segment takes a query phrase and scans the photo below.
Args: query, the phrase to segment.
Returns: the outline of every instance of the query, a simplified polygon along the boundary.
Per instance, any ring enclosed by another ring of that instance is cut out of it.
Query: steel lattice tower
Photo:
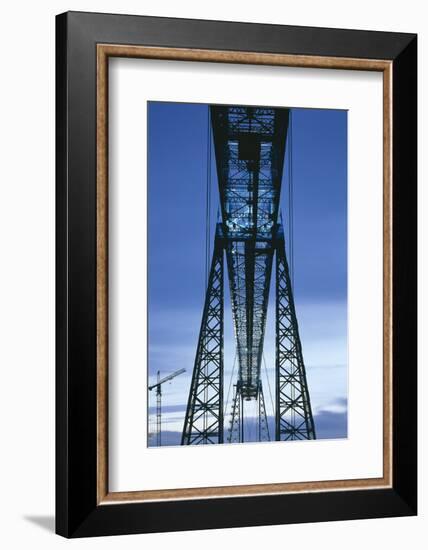
[[[231,442],[242,442],[244,438],[244,401],[256,400],[258,413],[258,440],[270,440],[261,376],[261,366],[272,270],[275,256],[276,344],[275,377],[275,440],[314,439],[315,433],[285,245],[284,230],[278,220],[280,195],[289,117],[289,109],[234,106],[210,106],[222,219],[216,226],[214,249],[182,437],[182,444],[199,444]],[[228,435],[224,437],[223,380],[224,370],[223,347],[224,287],[224,256],[227,266],[238,363],[238,375],[234,390],[231,419]]]

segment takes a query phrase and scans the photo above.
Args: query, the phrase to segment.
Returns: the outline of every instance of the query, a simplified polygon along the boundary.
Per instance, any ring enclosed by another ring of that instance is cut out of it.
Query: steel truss
[[[214,249],[208,284],[196,356],[188,402],[182,439],[182,445],[223,443],[223,339],[224,283],[224,247],[219,228],[215,240]]]
[[[260,388],[258,394],[258,428],[257,437],[258,441],[270,441],[270,433],[267,415],[266,412],[265,402],[262,385],[260,380]]]
[[[285,241],[282,227],[279,226],[276,253],[276,402],[275,431],[277,440],[315,439],[315,428],[311,408],[301,344],[289,271],[285,248]]]
[[[279,204],[289,115],[288,109],[282,109],[236,106],[211,106],[211,123],[213,132],[221,211],[221,221],[217,226],[213,258],[183,432],[182,444],[223,443],[223,254],[226,258],[238,361],[238,378],[235,386],[228,442],[244,441],[244,402],[258,400],[257,440],[269,440],[269,428],[261,381],[261,366],[273,260],[276,252],[276,366],[275,436],[276,440],[315,438],[315,433],[306,378],[282,230],[278,223]]]
[[[232,402],[232,406],[231,417],[228,436],[227,441],[229,443],[239,443],[243,441],[243,417],[242,412],[243,404],[242,402],[243,400],[241,392],[239,390],[237,384],[234,387],[234,394]]]
[[[227,440],[228,443],[239,443],[244,442],[244,403],[249,400],[245,398],[238,383],[234,387],[234,391],[231,412],[231,416],[228,433]],[[262,385],[261,380],[259,384],[259,389],[257,393],[257,418],[251,418],[251,422],[255,422],[256,434],[257,441],[271,441],[270,433]]]

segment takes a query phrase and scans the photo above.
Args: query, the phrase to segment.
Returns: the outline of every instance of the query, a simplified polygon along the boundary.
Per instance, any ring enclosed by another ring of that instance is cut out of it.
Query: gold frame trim
[[[176,48],[97,44],[97,257],[97,505],[105,505],[114,503],[230,497],[286,493],[386,488],[392,487],[392,274],[392,61],[330,57]],[[310,482],[263,484],[215,487],[119,492],[109,492],[108,487],[108,61],[109,57],[119,57],[229,63],[374,71],[383,72],[383,358],[383,478]]]

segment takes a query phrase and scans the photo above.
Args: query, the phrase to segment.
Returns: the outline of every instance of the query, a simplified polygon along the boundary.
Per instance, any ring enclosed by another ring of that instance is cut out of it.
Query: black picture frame
[[[56,17],[56,309],[56,533],[66,537],[76,537],[342,520],[415,515],[417,511],[417,293],[417,35],[409,34],[149,17],[73,12],[67,12]],[[203,499],[97,504],[97,458],[96,285],[96,173],[97,169],[96,116],[96,47],[99,43],[320,56],[392,61],[392,118],[392,277],[392,319],[393,479],[391,488],[350,490]]]

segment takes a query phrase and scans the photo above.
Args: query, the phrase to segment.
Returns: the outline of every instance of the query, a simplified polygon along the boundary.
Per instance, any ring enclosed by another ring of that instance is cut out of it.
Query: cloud
[[[314,420],[317,439],[340,439],[347,438],[347,399],[340,398],[328,408],[319,411],[314,414]],[[181,431],[167,430],[162,430],[162,437],[163,446],[175,446],[181,444]],[[246,417],[248,433],[256,434],[256,418],[252,417]],[[274,432],[274,418],[269,415],[268,420],[269,429],[272,439]],[[152,432],[152,436],[149,439],[149,446],[156,446],[156,434]],[[177,408],[173,407],[175,412],[179,412],[178,405]],[[180,410],[184,411],[185,407],[183,404]],[[225,423],[227,426],[227,417]]]
[[[298,311],[299,325],[302,341],[308,384],[314,415],[325,413],[345,413],[347,406],[346,399],[340,400],[337,396],[346,396],[348,391],[347,345],[346,320],[346,302],[336,301],[324,302],[300,302]],[[163,386],[162,409],[166,426],[171,430],[180,430],[183,422],[185,406],[187,402],[194,364],[201,317],[201,309],[190,306],[179,310],[172,308],[159,308],[151,312],[149,326],[149,379],[151,384],[156,381],[156,374],[159,369],[162,376],[180,368],[185,368],[186,372]],[[275,386],[274,375],[275,351],[274,309],[271,301],[269,309],[264,351],[264,359],[261,373],[268,415],[273,415],[273,404],[270,395]],[[235,345],[231,315],[225,314],[224,352],[225,394],[226,398],[230,381],[234,385],[238,374],[238,365],[235,364],[233,380],[231,380],[232,369],[235,362]],[[155,414],[155,395],[152,391],[149,398],[151,416]],[[224,307],[229,308],[230,304],[226,303]]]
[[[181,445],[181,438],[182,434],[181,432],[164,430],[162,432],[162,446],[177,446]],[[156,433],[149,434],[149,447],[156,446]]]
[[[338,414],[347,413],[347,398],[341,397],[329,403],[325,404],[322,408],[318,410],[316,414],[320,415],[326,413],[334,413]]]
[[[324,410],[316,414],[314,420],[315,422],[317,439],[334,439],[347,438],[347,411],[341,412],[335,412]]]
[[[184,413],[186,410],[186,405],[182,404],[178,404],[176,405],[162,406],[162,414],[175,413],[179,412]],[[149,414],[156,414],[156,410],[157,410],[156,406],[152,406],[150,407],[149,408]]]

